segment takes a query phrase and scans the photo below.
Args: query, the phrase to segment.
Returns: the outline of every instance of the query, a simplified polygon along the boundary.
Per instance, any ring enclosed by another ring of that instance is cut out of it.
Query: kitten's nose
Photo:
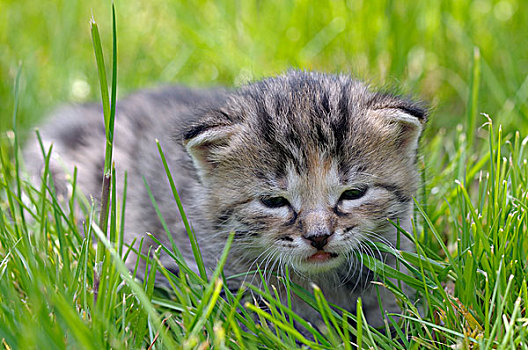
[[[310,241],[312,246],[319,250],[322,250],[327,243],[328,239],[332,234],[332,233],[328,234],[324,234],[307,236],[303,235],[303,239],[304,238]]]
[[[324,210],[315,210],[311,211],[308,211],[301,214],[302,233],[302,237],[310,242],[311,245],[321,251],[328,242],[328,240],[334,232],[334,221],[330,213]]]

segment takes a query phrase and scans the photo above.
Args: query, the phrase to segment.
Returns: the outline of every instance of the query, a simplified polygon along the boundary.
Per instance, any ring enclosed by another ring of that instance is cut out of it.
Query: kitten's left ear
[[[396,130],[397,134],[398,147],[408,152],[414,156],[415,153],[418,146],[418,141],[420,137],[427,119],[427,110],[415,107],[409,110],[405,108],[388,108],[384,110],[384,114],[391,124],[397,126]]]

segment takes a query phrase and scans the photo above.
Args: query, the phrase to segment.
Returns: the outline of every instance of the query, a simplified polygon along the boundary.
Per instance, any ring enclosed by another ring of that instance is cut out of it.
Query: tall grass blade
[[[197,239],[195,234],[189,223],[179,196],[176,187],[169,167],[165,157],[164,153],[158,140],[156,140],[157,145],[160,156],[162,160],[167,177],[169,181],[173,196],[177,204],[179,212],[187,232],[191,245],[196,264],[199,270],[200,276],[205,280],[207,279],[207,275],[204,264],[203,259],[200,252]]]
[[[469,94],[466,111],[467,115],[467,122],[468,142],[467,149],[471,150],[475,139],[476,131],[476,120],[478,113],[478,104],[480,85],[481,66],[480,61],[481,61],[480,50],[478,47],[474,47],[473,54],[473,60],[470,84]]]

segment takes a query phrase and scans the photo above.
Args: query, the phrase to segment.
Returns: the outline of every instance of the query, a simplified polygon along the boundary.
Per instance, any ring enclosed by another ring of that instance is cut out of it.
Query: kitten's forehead
[[[307,174],[300,174],[291,163],[287,166],[286,176],[282,184],[287,187],[285,188],[292,196],[292,204],[296,207],[307,206],[316,207],[326,203],[334,189],[339,187],[343,184],[344,179],[340,177],[339,167],[336,161],[326,158],[320,157],[319,160],[314,159],[315,162],[307,168]]]
[[[248,137],[246,144],[254,142],[262,154],[273,154],[278,161],[276,165],[277,176],[286,176],[286,165],[288,161],[300,175],[315,171],[320,172],[330,168],[329,163],[336,165],[342,175],[350,170],[351,158],[358,158],[366,144],[361,140],[366,132],[372,132],[364,127],[369,102],[373,95],[363,83],[341,76],[332,76],[317,74],[299,73],[271,79],[254,84],[243,90],[241,99],[237,100],[239,110],[243,110],[245,115],[246,133]]]
[[[306,173],[312,168],[320,168],[320,162],[327,160],[337,161],[340,173],[347,175],[356,161],[368,164],[392,157],[400,157],[402,152],[396,142],[398,129],[390,126],[390,119],[381,117],[381,110],[401,110],[419,119],[425,117],[417,104],[390,94],[370,91],[367,85],[348,76],[301,72],[291,72],[286,75],[268,79],[252,84],[242,89],[234,100],[232,107],[241,114],[247,137],[244,144],[255,143],[255,148],[262,151],[253,153],[261,157],[272,155],[278,160],[276,167],[279,175],[285,175],[285,162],[290,161],[298,173]]]
[[[419,105],[393,95],[370,91],[366,85],[347,76],[300,72],[293,71],[281,76],[260,81],[234,91],[222,104],[221,108],[213,108],[200,123],[191,128],[184,137],[187,147],[202,175],[222,175],[235,169],[249,183],[253,177],[272,183],[288,177],[288,169],[292,169],[301,176],[328,172],[329,169],[336,169],[333,177],[345,180],[350,173],[363,171],[388,174],[395,169],[401,172],[406,171],[414,156],[416,140],[420,130],[419,121],[425,120],[425,111],[419,109]],[[411,117],[396,120],[400,112]]]

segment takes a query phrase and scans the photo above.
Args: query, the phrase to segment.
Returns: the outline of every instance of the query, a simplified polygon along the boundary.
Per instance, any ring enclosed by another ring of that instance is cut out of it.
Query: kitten
[[[243,273],[260,267],[272,281],[272,271],[282,275],[288,266],[292,281],[309,290],[314,282],[321,288],[328,301],[354,312],[357,297],[362,297],[364,311],[370,325],[380,327],[382,321],[376,288],[370,283],[374,276],[355,256],[354,251],[378,255],[364,245],[368,241],[380,241],[396,246],[396,229],[387,219],[397,222],[409,232],[413,195],[419,182],[415,165],[417,143],[428,114],[421,105],[404,98],[370,90],[368,86],[347,76],[295,71],[247,85],[237,90],[196,90],[174,87],[139,92],[119,101],[117,108],[114,157],[120,181],[126,168],[129,178],[125,227],[127,243],[150,232],[170,247],[170,243],[154,210],[143,182],[143,175],[150,187],[174,239],[191,266],[196,270],[189,242],[172,196],[155,143],[158,138],[164,149],[183,203],[198,238],[206,266],[213,270],[229,233],[234,230],[235,238],[225,270],[226,275]],[[67,193],[62,168],[66,165],[67,173],[78,167],[78,185],[85,193],[97,197],[100,191],[104,153],[104,133],[101,108],[95,105],[64,107],[40,130],[46,144],[54,143],[53,175],[59,191]],[[300,300],[294,299],[294,310],[309,321],[317,322],[319,315]],[[379,288],[383,309],[392,312],[399,312],[394,296],[383,288]],[[42,158],[35,145],[26,152],[32,165]],[[167,256],[161,255],[164,266],[176,273],[179,267]],[[412,251],[411,243],[402,235],[399,248]],[[389,265],[396,265],[391,256],[383,256]],[[242,277],[229,287],[237,287]],[[127,262],[133,267],[135,258]]]

